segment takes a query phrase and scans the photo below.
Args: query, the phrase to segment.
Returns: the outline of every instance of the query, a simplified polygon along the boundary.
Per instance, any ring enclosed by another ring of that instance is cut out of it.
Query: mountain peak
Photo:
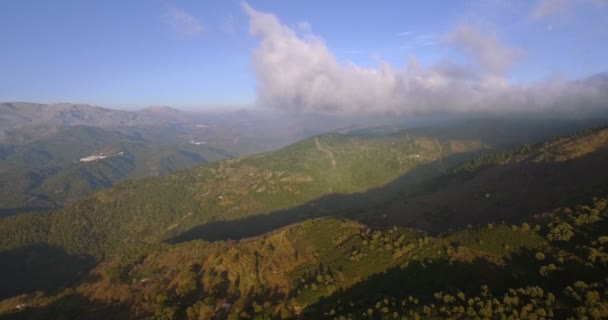
[[[181,111],[177,109],[167,106],[150,106],[141,110],[141,112],[145,112],[164,113],[180,113]]]

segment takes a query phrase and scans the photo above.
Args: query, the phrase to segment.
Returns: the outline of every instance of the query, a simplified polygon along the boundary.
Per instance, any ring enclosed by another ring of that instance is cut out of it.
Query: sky
[[[568,91],[569,97],[596,96],[599,89],[571,85],[574,81],[608,70],[608,0],[599,0],[359,1],[281,1],[277,0],[241,1],[114,0],[100,1],[61,0],[49,1],[25,0],[0,0],[0,101],[61,102],[84,103],[120,108],[137,108],[153,105],[167,105],[186,109],[225,106],[256,106],[321,111],[364,111],[431,112],[448,108],[459,110],[481,109],[483,105],[504,103],[505,96],[524,95],[526,100],[508,100],[509,104],[555,105],[555,101],[541,101],[549,93],[556,96]]]

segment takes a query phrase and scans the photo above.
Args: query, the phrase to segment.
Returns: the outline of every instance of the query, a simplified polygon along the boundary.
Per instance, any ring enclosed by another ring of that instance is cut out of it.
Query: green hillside
[[[84,198],[97,190],[111,186],[120,181],[144,177],[162,175],[191,166],[236,156],[272,150],[295,139],[294,133],[279,134],[280,138],[268,131],[266,123],[271,120],[245,113],[242,120],[234,119],[223,119],[210,115],[206,118],[199,114],[191,120],[219,122],[218,126],[194,125],[188,123],[106,128],[83,126],[36,126],[30,129],[46,131],[40,137],[21,144],[0,144],[0,217],[35,210],[58,208]],[[590,125],[600,120],[522,119],[522,116],[503,119],[485,118],[462,120],[454,120],[442,125],[407,130],[410,134],[436,139],[448,147],[447,153],[466,151],[467,143],[474,142],[483,148],[502,149],[518,144],[538,142],[559,134],[565,134]],[[336,174],[329,178],[353,175],[367,175],[370,180],[386,181],[385,173],[359,170],[369,165],[360,163],[375,158],[365,159],[365,152],[360,155],[353,149],[351,158],[348,153],[337,155],[345,157],[336,168]],[[351,137],[375,136],[378,141],[396,135],[403,130],[403,125],[364,130],[343,130]],[[101,154],[107,158],[86,162],[79,160]],[[467,157],[441,163],[443,170]],[[394,155],[389,153],[388,157],[395,163],[406,159],[390,158]],[[240,127],[232,128],[229,121],[237,121]],[[291,131],[296,130],[302,124],[293,123]],[[290,123],[274,125],[289,128]],[[395,165],[387,162],[379,165]],[[343,181],[346,186],[352,181]],[[273,120],[282,122],[280,117]],[[464,140],[466,145],[458,145]]]
[[[601,318],[607,315],[604,259],[608,194],[604,169],[608,129],[597,129],[531,146],[485,155],[463,163],[487,147],[477,139],[443,139],[419,129],[381,136],[327,134],[307,139],[274,152],[214,162],[164,176],[124,182],[61,209],[43,213],[28,213],[0,220],[0,282],[8,284],[0,289],[0,313],[32,320],[60,316],[70,318],[167,319],[309,319],[494,318]],[[453,211],[432,211],[428,208],[449,208]]]
[[[259,237],[226,242],[193,241],[176,245],[163,245],[133,259],[117,258],[105,262],[90,274],[91,280],[55,295],[30,294],[3,301],[0,305],[0,312],[14,312],[17,305],[27,305],[26,312],[18,313],[22,318],[37,319],[59,314],[98,319],[106,317],[142,319],[152,317],[159,319],[293,319],[299,316],[310,319],[492,318],[598,319],[608,316],[608,292],[605,281],[606,253],[605,225],[608,218],[608,198],[596,198],[591,203],[570,208],[556,208],[548,214],[520,225],[491,225],[463,230],[432,237],[421,232],[399,228],[374,230],[353,221],[331,218],[306,221]]]
[[[14,248],[29,244],[22,241],[16,225],[47,224],[48,228],[35,241],[59,246],[72,253],[86,253],[99,257],[106,253],[157,243],[171,238],[200,225],[216,221],[232,220],[250,216],[297,208],[304,215],[299,218],[327,213],[322,205],[352,207],[360,203],[322,202],[317,206],[310,202],[328,194],[355,194],[382,187],[407,172],[424,164],[435,163],[429,171],[437,174],[441,168],[440,159],[448,155],[481,149],[482,145],[476,141],[440,141],[429,136],[404,132],[388,137],[328,135],[307,139],[275,152],[260,155],[221,161],[178,172],[167,176],[124,182],[110,189],[100,191],[87,199],[65,208],[47,213],[21,215],[0,220],[0,229],[5,236],[0,242],[2,248]],[[380,193],[381,198],[395,195]]]
[[[0,165],[0,216],[32,210],[58,207],[74,202],[102,188],[106,188],[119,181],[140,177],[162,175],[194,165],[223,159],[232,156],[228,152],[206,145],[152,143],[135,132],[130,134],[91,127],[76,126],[64,129],[47,138],[20,145],[7,146],[2,149]],[[79,159],[100,154],[108,155],[103,159],[85,162]]]

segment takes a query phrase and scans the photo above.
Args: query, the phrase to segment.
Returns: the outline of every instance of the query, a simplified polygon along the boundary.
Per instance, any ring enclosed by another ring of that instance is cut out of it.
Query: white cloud
[[[173,7],[169,8],[164,16],[164,19],[169,26],[180,36],[185,37],[189,37],[196,36],[202,33],[205,29],[201,22],[197,19],[183,10]]]
[[[478,29],[469,25],[461,25],[446,37],[447,42],[454,45],[464,51],[474,62],[478,64],[481,71],[488,74],[499,75],[505,75],[522,51],[503,45],[494,34],[484,34]]]
[[[298,26],[299,30],[305,33],[311,33],[312,31],[312,27],[310,23],[306,21],[302,21],[298,23]]]
[[[436,35],[431,33],[426,33],[414,31],[409,31],[405,32],[402,32],[397,35],[405,41],[400,45],[400,48],[405,49],[434,45],[438,43],[438,39]]]
[[[413,56],[407,65],[398,69],[382,61],[374,68],[367,68],[339,61],[329,49],[322,38],[312,33],[309,27],[297,32],[283,24],[272,14],[257,11],[244,2],[243,8],[250,19],[250,31],[261,39],[260,46],[253,52],[253,65],[257,83],[258,104],[283,109],[353,113],[358,112],[392,112],[404,114],[441,112],[538,110],[549,108],[565,108],[578,102],[585,102],[585,106],[605,107],[608,96],[608,77],[593,83],[560,81],[556,80],[526,85],[509,83],[507,73],[521,51],[502,44],[494,34],[487,35],[470,25],[461,26],[446,36],[446,44],[460,48],[477,68],[470,68],[447,62],[427,67],[420,65]]]
[[[416,33],[416,31],[413,31],[409,30],[411,31],[407,31],[399,32],[397,35],[397,36],[404,37],[412,35]]]
[[[549,17],[558,15],[566,12],[575,10],[579,6],[591,5],[597,9],[602,9],[608,4],[608,0],[539,0],[535,7],[533,9],[530,15],[531,18],[537,20],[541,20]]]
[[[555,15],[564,11],[571,5],[573,4],[573,0],[539,0],[538,3],[531,13],[531,17],[534,19],[541,19],[545,18],[549,16]]]

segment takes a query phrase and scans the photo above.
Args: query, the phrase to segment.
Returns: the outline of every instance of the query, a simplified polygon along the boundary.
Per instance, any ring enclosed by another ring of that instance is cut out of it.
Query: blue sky
[[[210,106],[252,105],[256,100],[259,75],[252,70],[252,54],[260,44],[260,38],[249,34],[249,18],[239,1],[147,1],[6,0],[0,3],[0,101],[75,102],[130,108],[152,105],[169,105],[186,108]],[[530,83],[557,76],[573,79],[608,70],[608,2],[600,0],[509,1],[505,0],[466,1],[303,1],[248,1],[255,10],[274,14],[283,25],[294,30],[303,30],[322,38],[333,56],[342,63],[349,63],[372,69],[382,61],[400,69],[413,57],[422,65],[429,66],[447,61],[467,65],[467,58],[462,51],[446,42],[446,36],[462,25],[471,25],[495,37],[504,46],[518,51],[506,77],[513,83]]]

